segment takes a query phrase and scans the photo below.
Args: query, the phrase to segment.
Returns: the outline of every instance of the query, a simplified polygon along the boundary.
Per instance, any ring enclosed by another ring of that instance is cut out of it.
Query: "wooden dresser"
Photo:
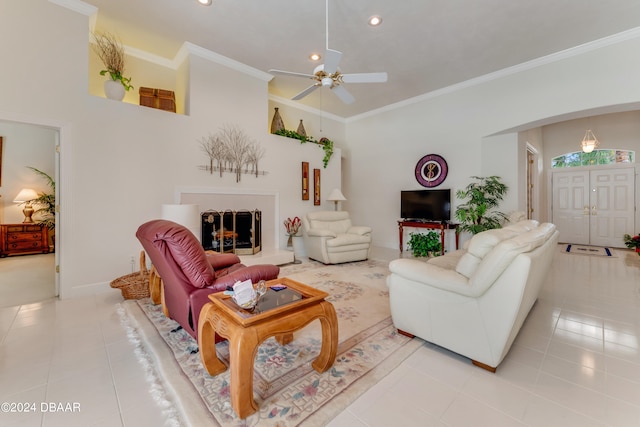
[[[36,224],[0,224],[0,257],[4,257],[9,255],[13,255],[33,253],[49,253],[48,236],[48,231],[47,227],[42,227]]]

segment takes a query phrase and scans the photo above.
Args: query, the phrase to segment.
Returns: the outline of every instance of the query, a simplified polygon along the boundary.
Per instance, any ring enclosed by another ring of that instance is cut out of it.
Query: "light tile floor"
[[[640,256],[626,250],[615,250],[616,259],[564,254],[559,246],[547,283],[507,357],[494,375],[471,365],[469,360],[427,343],[331,422],[331,426],[514,426],[640,426]],[[15,403],[13,409],[21,409],[24,404],[35,403],[35,412],[25,413],[0,412],[0,426],[167,426],[166,419],[153,397],[145,377],[116,313],[116,304],[122,300],[119,292],[109,289],[90,297],[62,301],[53,299],[37,303],[0,309],[0,402]],[[53,411],[47,403],[80,404],[80,412]],[[398,255],[396,251],[377,249],[373,256],[378,259],[391,259]]]

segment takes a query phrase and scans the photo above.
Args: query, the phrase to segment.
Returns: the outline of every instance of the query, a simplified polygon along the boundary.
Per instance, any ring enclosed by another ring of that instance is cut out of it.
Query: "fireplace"
[[[260,210],[227,210],[223,211],[207,210],[201,214],[201,243],[205,250],[211,250],[223,253],[234,253],[237,255],[252,255],[261,251],[262,245],[262,215]]]
[[[256,210],[260,211],[260,233],[259,240],[260,252],[250,255],[239,255],[244,265],[253,265],[262,263],[282,265],[293,261],[293,252],[281,249],[280,241],[284,235],[279,212],[279,195],[277,191],[261,190],[225,189],[205,187],[176,187],[175,192],[175,203],[199,205],[199,213],[212,210],[222,213],[230,211],[249,211]],[[202,224],[201,215],[196,219]],[[200,228],[197,234],[203,236]]]

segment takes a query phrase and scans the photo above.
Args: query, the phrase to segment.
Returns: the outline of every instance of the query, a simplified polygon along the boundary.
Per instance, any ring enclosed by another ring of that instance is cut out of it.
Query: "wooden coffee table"
[[[267,292],[253,311],[244,310],[235,304],[229,295],[222,292],[209,295],[211,301],[204,306],[199,317],[198,332],[198,343],[203,364],[210,375],[216,375],[225,371],[226,367],[217,356],[215,348],[215,333],[229,340],[231,378],[230,383],[231,403],[238,416],[243,419],[257,411],[258,407],[253,397],[253,378],[255,357],[259,345],[267,338],[273,336],[283,345],[290,343],[293,339],[293,332],[305,326],[315,319],[319,319],[322,327],[322,344],[320,354],[312,363],[312,367],[318,372],[324,372],[332,366],[336,357],[338,342],[338,328],[336,312],[332,304],[326,301],[327,293],[288,278],[280,278],[267,282]],[[276,292],[270,287],[283,284],[288,288]]]

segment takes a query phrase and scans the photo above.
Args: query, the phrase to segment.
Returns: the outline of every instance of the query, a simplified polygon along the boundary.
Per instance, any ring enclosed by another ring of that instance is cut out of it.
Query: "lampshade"
[[[32,189],[28,188],[23,188],[14,199],[13,202],[16,203],[24,203],[38,198],[39,197],[36,191]]]
[[[333,201],[334,203],[334,210],[338,211],[338,202],[341,201],[345,201],[346,199],[339,189],[335,187],[331,192],[327,198],[328,201]]]
[[[161,218],[175,222],[189,229],[198,239],[200,242],[201,236],[201,229],[199,205],[193,204],[163,204],[161,207]]]
[[[595,148],[599,145],[599,142],[591,130],[587,130],[581,144],[582,151],[585,153],[589,153],[593,152]]]
[[[328,201],[332,201],[334,202],[341,201],[345,201],[346,199],[343,194],[342,194],[340,189],[336,188],[331,191],[331,192],[327,198]]]

